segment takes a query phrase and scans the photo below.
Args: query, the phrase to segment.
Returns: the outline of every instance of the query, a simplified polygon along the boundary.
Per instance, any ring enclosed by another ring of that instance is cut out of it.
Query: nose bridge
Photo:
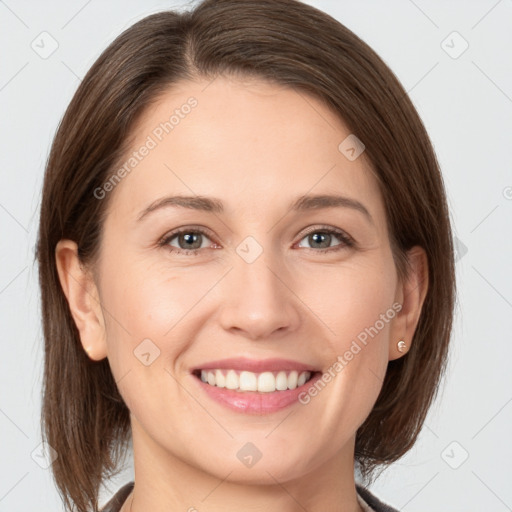
[[[227,287],[228,300],[224,301],[222,316],[222,324],[225,329],[236,329],[244,331],[245,335],[252,339],[269,337],[275,330],[296,329],[299,319],[295,297],[288,284],[289,278],[283,268],[282,261],[278,254],[274,254],[270,248],[265,248],[253,236],[248,236],[236,246],[233,264],[234,268],[229,275]]]

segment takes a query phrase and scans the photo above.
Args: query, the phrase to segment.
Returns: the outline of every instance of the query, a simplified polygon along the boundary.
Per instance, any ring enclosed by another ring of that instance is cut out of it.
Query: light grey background
[[[416,447],[384,473],[371,489],[383,500],[403,511],[512,511],[511,461],[512,391],[511,360],[512,303],[511,242],[512,198],[512,0],[434,2],[425,0],[361,1],[316,0],[307,2],[333,15],[373,47],[403,82],[426,125],[435,146],[445,180],[459,256],[457,264],[458,304],[449,369],[442,392],[432,409]],[[0,73],[1,134],[0,227],[1,394],[0,399],[0,511],[18,512],[63,510],[48,469],[41,468],[39,415],[43,352],[37,271],[33,260],[44,166],[56,127],[80,80],[104,48],[126,27],[150,13],[187,4],[183,2],[137,0],[9,1],[0,2],[0,46],[2,54]],[[126,471],[107,486],[102,495],[102,505],[121,484],[133,478],[129,456]],[[40,55],[54,44],[59,46],[50,56]]]

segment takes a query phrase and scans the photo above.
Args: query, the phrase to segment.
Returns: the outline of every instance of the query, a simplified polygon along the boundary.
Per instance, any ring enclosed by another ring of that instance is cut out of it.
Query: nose
[[[220,318],[220,322],[223,329],[253,340],[267,340],[276,335],[282,336],[297,329],[301,320],[300,309],[301,301],[293,291],[292,278],[289,271],[275,258],[268,257],[265,251],[256,260],[250,263],[237,256],[234,261],[234,267],[224,281]]]

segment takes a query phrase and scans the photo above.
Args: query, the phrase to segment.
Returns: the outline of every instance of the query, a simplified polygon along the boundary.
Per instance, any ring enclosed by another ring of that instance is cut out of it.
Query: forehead
[[[341,119],[316,98],[293,89],[257,80],[244,81],[217,76],[213,81],[180,82],[161,95],[143,114],[133,132],[131,147],[119,167],[124,166],[128,171],[114,191],[115,210],[129,219],[135,217],[144,206],[160,197],[172,194],[201,195],[222,198],[227,212],[248,210],[261,213],[287,205],[294,198],[307,194],[337,193],[363,200],[375,218],[383,217],[383,208],[376,180],[364,155],[351,162],[339,149],[339,145],[351,134]]]

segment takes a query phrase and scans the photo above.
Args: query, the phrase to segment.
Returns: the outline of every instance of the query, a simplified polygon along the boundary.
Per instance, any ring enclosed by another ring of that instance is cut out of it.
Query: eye
[[[341,230],[329,227],[315,227],[306,233],[306,235],[302,240],[307,239],[312,246],[311,249],[324,249],[321,251],[316,251],[323,253],[337,251],[341,250],[347,247],[351,247],[355,246],[355,242],[351,237]],[[333,247],[329,246],[334,239],[340,239],[342,243],[336,245]]]
[[[201,228],[184,228],[172,232],[164,236],[162,240],[158,242],[158,247],[164,247],[171,252],[179,254],[190,255],[199,255],[200,249],[206,248],[203,244],[205,239],[210,240],[207,231]],[[328,253],[341,250],[345,248],[355,246],[355,241],[348,235],[344,231],[330,227],[325,227],[324,226],[311,228],[301,240],[307,239],[312,246],[307,249],[321,249],[315,252]],[[341,240],[341,243],[331,246],[333,239]],[[171,243],[176,239],[177,246]]]
[[[198,228],[187,228],[185,229],[177,230],[165,236],[158,244],[161,247],[167,248],[170,252],[181,253],[189,255],[199,255],[199,249],[204,248],[202,244],[205,238],[209,239],[205,230]],[[178,247],[171,245],[171,243],[175,238],[178,245]]]

